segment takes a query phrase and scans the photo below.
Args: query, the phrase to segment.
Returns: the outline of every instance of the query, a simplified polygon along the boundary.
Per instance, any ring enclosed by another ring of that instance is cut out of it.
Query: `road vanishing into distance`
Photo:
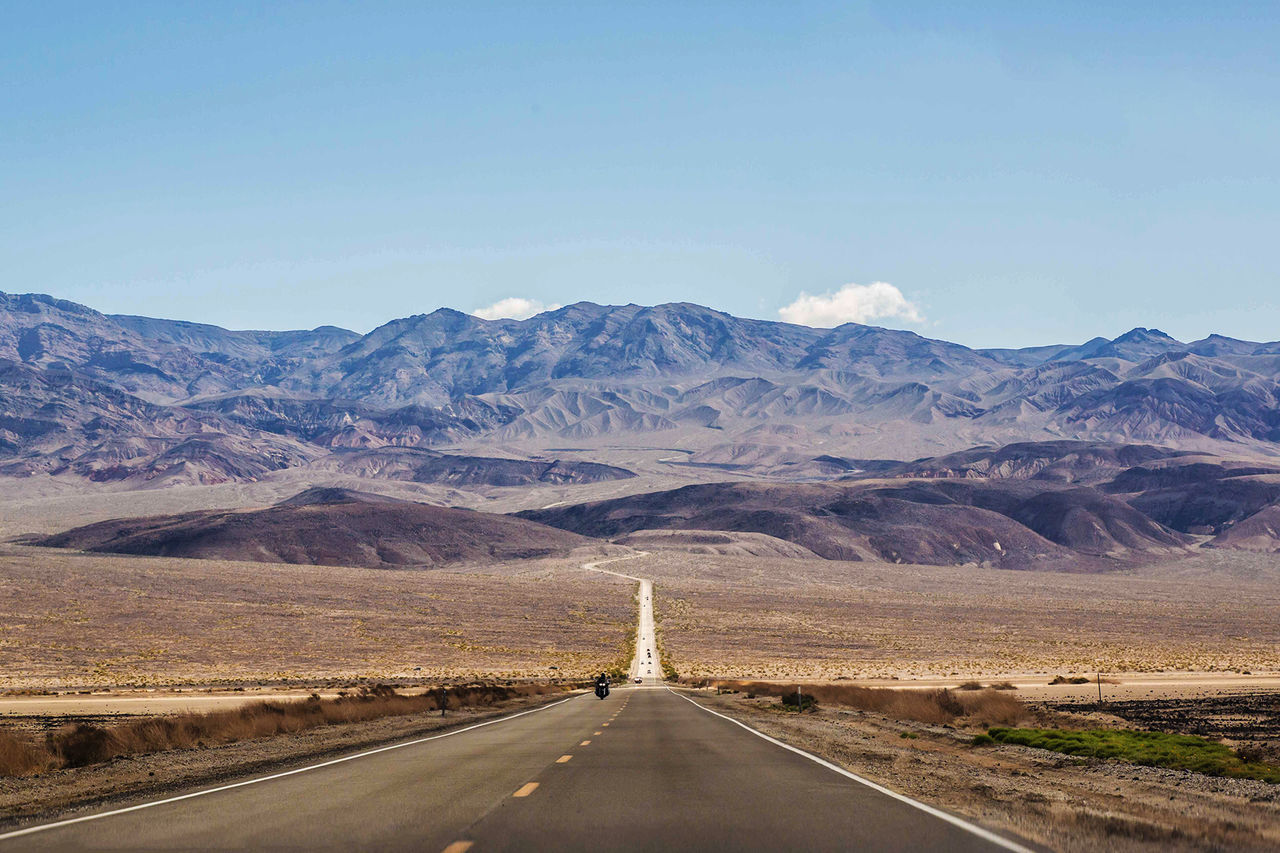
[[[632,680],[601,701],[592,694],[579,695],[530,711],[269,776],[0,834],[0,851],[264,849],[418,851],[702,850],[963,851],[1026,850],[1020,845],[877,786],[697,704],[694,697],[661,684],[653,630],[652,585],[639,578],[640,616]]]

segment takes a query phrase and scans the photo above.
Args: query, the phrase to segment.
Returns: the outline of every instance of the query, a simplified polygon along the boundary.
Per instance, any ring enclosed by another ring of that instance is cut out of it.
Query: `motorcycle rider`
[[[597,695],[602,699],[608,695],[609,691],[609,679],[607,673],[601,673],[599,677],[596,680],[595,690]]]

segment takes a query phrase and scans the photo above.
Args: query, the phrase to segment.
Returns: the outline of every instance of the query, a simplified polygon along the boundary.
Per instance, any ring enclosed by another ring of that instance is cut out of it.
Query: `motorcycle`
[[[597,682],[595,690],[597,697],[603,700],[609,695],[609,685],[605,682]]]

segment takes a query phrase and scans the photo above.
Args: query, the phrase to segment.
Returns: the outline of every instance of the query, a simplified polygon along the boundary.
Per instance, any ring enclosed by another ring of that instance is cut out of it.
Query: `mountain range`
[[[410,479],[585,482],[632,476],[629,470],[559,457],[558,447],[665,446],[684,454],[670,464],[793,479],[829,479],[882,463],[1022,441],[1078,440],[1132,443],[1242,457],[1280,456],[1280,342],[1248,342],[1216,335],[1185,344],[1155,329],[1135,329],[1116,338],[1020,349],[974,349],[904,331],[854,324],[824,329],[736,317],[694,304],[603,306],[582,302],[522,320],[486,320],[447,309],[392,321],[364,335],[328,325],[308,331],[232,331],[198,323],[106,314],[43,294],[0,295],[0,477],[38,475],[145,486],[250,480],[288,469],[336,470],[353,465],[365,476]]]

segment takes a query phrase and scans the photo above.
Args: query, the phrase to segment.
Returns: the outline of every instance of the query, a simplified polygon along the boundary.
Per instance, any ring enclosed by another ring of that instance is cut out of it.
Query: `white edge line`
[[[571,696],[557,702],[440,734],[385,746],[307,766],[265,776],[118,809],[29,827],[0,834],[0,841],[79,823],[91,821],[203,796],[298,774],[346,762],[467,732],[487,726],[512,720],[525,715],[549,709],[579,697]]]
[[[669,691],[675,693],[701,710],[728,721],[777,746],[806,758],[826,768],[895,799],[910,805],[1001,847],[1016,853],[1035,853],[1031,849],[951,814],[923,803],[864,778],[818,756],[783,742],[731,717],[707,708],[690,698],[667,687]]]

